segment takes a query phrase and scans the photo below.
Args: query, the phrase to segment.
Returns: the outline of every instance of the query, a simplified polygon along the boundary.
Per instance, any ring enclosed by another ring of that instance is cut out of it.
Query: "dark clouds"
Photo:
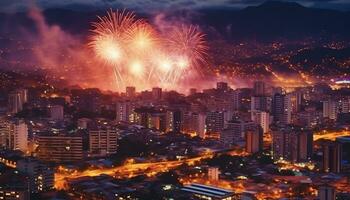
[[[27,9],[34,4],[43,9],[50,8],[69,8],[72,6],[79,9],[79,5],[85,9],[89,7],[92,9],[100,9],[112,7],[115,8],[120,8],[120,7],[145,11],[165,10],[174,9],[194,9],[212,7],[220,7],[238,9],[253,5],[257,5],[262,3],[266,0],[0,0],[0,12],[15,12]],[[345,10],[350,10],[350,0],[289,0],[296,2],[308,7],[327,8]],[[287,0],[281,0],[286,2]]]

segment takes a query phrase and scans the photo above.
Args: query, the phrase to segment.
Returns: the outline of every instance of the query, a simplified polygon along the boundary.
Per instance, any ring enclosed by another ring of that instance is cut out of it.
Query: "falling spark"
[[[98,21],[92,24],[91,35],[89,45],[94,51],[97,58],[113,69],[117,86],[120,90],[127,85],[133,85],[142,88],[150,87],[153,83],[159,86],[176,86],[181,78],[187,75],[189,71],[193,71],[200,72],[201,65],[206,64],[207,47],[204,39],[204,35],[199,31],[198,27],[182,25],[178,27],[174,26],[168,33],[159,34],[149,23],[142,19],[137,19],[133,12],[121,11],[115,11],[110,10],[106,16],[98,17]]]

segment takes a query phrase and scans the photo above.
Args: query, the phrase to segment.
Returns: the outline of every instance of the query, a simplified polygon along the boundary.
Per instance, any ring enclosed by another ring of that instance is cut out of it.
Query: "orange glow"
[[[96,52],[98,56],[108,61],[109,62],[117,62],[121,57],[121,51],[118,44],[112,36],[108,36],[104,37],[100,37],[96,43]]]
[[[119,89],[123,89],[127,86],[131,85],[143,89],[150,88],[156,85],[165,88],[178,88],[179,80],[186,76],[190,78],[200,69],[199,65],[206,64],[206,54],[207,48],[204,36],[197,27],[191,26],[184,26],[179,27],[173,26],[166,32],[160,32],[144,20],[137,20],[133,12],[119,11],[108,11],[106,16],[97,18],[100,19],[93,24],[92,35],[91,34],[89,45],[97,56],[97,60],[107,64],[107,66],[113,68],[115,83]],[[184,73],[192,68],[191,73]],[[133,60],[137,57],[137,61]]]
[[[121,166],[116,167],[112,168],[94,169],[90,169],[83,171],[77,171],[71,172],[62,167],[59,168],[55,174],[55,189],[68,189],[66,180],[87,176],[98,176],[102,174],[112,175],[118,178],[129,178],[140,175],[145,175],[151,177],[157,174],[162,172],[166,172],[183,164],[193,165],[197,162],[202,161],[200,160],[210,158],[215,154],[209,151],[198,157],[181,160],[171,161],[152,162],[146,163],[134,163],[134,161],[129,159]]]
[[[347,130],[331,132],[325,130],[318,133],[315,133],[313,136],[313,140],[316,141],[322,139],[330,140],[335,141],[337,137],[348,136],[350,136],[350,131]]]
[[[143,75],[144,71],[144,67],[140,61],[137,60],[133,62],[130,67],[130,71],[133,75],[138,76],[138,77]]]

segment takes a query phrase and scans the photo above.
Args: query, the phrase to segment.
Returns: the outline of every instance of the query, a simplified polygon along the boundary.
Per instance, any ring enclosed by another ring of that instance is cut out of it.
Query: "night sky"
[[[126,8],[144,11],[154,11],[168,9],[174,9],[175,8],[180,9],[184,8],[188,9],[211,8],[225,8],[240,9],[252,5],[257,5],[266,1],[264,0],[35,0],[0,0],[0,12],[15,12],[22,11],[31,6],[34,5],[42,9],[53,8],[61,8],[82,10],[101,9],[113,7],[114,8]],[[350,10],[350,0],[296,0],[295,2],[302,4],[304,6],[309,7],[333,9],[348,11]]]

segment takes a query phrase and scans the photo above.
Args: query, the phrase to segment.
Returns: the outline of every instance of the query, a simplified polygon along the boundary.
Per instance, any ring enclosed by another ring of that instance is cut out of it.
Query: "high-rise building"
[[[32,158],[23,158],[25,159],[18,160],[17,163],[16,167],[19,171],[28,175],[29,179],[29,188],[32,193],[34,193],[51,190],[54,186],[54,170],[42,162],[36,159]]]
[[[232,108],[232,110],[239,110],[241,106],[241,99],[240,90],[235,90],[231,92]]]
[[[15,114],[23,110],[23,106],[28,100],[27,94],[27,90],[25,89],[19,89],[10,93],[8,97],[8,112],[11,114]]]
[[[343,98],[339,101],[340,107],[339,105],[340,109],[340,112],[343,113],[349,113],[350,111],[350,97],[345,97],[347,98]]]
[[[181,112],[182,111],[174,109],[176,110],[167,110],[166,115],[166,132],[180,132],[181,130]]]
[[[322,145],[323,147],[323,171],[328,172],[338,173],[341,172],[341,168],[342,168],[341,164],[342,158],[342,145],[338,142],[334,142],[328,141],[330,142],[326,142]]]
[[[57,135],[47,134],[39,134],[36,139],[38,143],[37,154],[40,159],[48,161],[66,162],[75,161],[79,161],[83,159],[83,140],[82,135],[78,134],[72,135],[61,134]]]
[[[290,95],[280,94],[278,93],[274,95],[272,103],[272,113],[274,117],[274,121],[279,124],[283,125],[287,125],[291,123],[291,114],[292,108],[291,106]]]
[[[59,121],[64,119],[64,110],[63,106],[59,105],[52,105],[54,106],[50,106],[50,116],[52,120],[55,120]]]
[[[27,175],[20,173],[16,170],[7,170],[6,172],[1,174],[0,179],[0,186],[1,184],[0,191],[0,199],[7,200],[30,200],[30,196],[28,184],[29,182]]]
[[[133,109],[134,111],[134,106],[132,102],[130,101],[118,101],[116,104],[116,121],[119,122],[121,121],[126,122],[134,122],[132,115]]]
[[[234,144],[235,139],[234,134],[232,130],[233,129],[226,129],[228,128],[224,129],[220,132],[220,142],[225,146],[229,147]]]
[[[218,167],[209,167],[208,170],[208,179],[213,181],[217,181],[219,180],[219,176],[220,172]]]
[[[133,113],[134,119],[132,122],[145,127],[147,128],[151,128],[156,129],[160,131],[165,132],[167,127],[167,114],[165,110],[163,109],[157,109],[153,107],[139,107],[134,109]]]
[[[341,170],[344,171],[348,171],[349,168],[350,170],[350,136],[345,136],[341,137],[337,137],[336,139],[336,143],[337,141],[341,146],[341,160],[342,158],[341,164],[342,162]]]
[[[282,87],[272,87],[271,95],[272,97],[276,94],[282,94],[283,92],[283,91]]]
[[[256,123],[255,123],[251,121],[236,120],[232,120],[228,122],[227,123],[227,129],[230,130],[231,130],[233,137],[237,140],[242,140],[245,138],[245,134],[247,130],[253,129],[256,128]]]
[[[85,118],[79,118],[77,121],[77,125],[79,129],[87,129],[89,124],[91,121],[91,119]]]
[[[251,111],[262,111],[269,112],[271,109],[271,97],[265,96],[252,96],[251,99]]]
[[[7,138],[7,148],[13,150],[19,150],[23,152],[26,152],[28,149],[28,129],[26,123],[22,120],[16,120],[12,122],[11,121],[9,132]]]
[[[206,136],[206,117],[205,113],[198,113],[188,112],[184,112],[182,116],[182,126],[181,128],[182,132],[203,138]]]
[[[23,103],[27,103],[28,101],[28,90],[26,89],[17,89],[16,92],[20,94],[21,98],[21,100]]]
[[[253,95],[256,96],[265,96],[266,94],[266,87],[264,82],[262,81],[256,81],[254,82],[253,91]]]
[[[328,118],[334,120],[338,119],[337,118],[338,112],[339,107],[338,109],[338,102],[335,101],[330,99],[331,100],[323,101],[323,116],[324,118]]]
[[[134,98],[136,95],[136,88],[131,86],[127,87],[126,88],[126,97],[130,98]]]
[[[251,154],[259,152],[263,150],[263,134],[262,130],[258,125],[257,127],[252,129],[248,129],[245,134],[246,134],[246,152],[251,153]]]
[[[90,88],[92,89],[85,89],[83,90],[79,89],[75,89],[71,91],[72,95],[72,102],[75,107],[79,110],[87,111],[92,112],[99,112],[101,107],[101,95],[102,95],[100,90],[95,88]]]
[[[336,200],[336,192],[334,187],[327,185],[323,185],[319,187],[318,192],[318,196],[319,200]]]
[[[225,82],[217,82],[217,89],[223,91],[228,91],[229,87],[228,89],[228,84]]]
[[[259,125],[260,125],[263,130],[263,133],[267,133],[269,132],[270,118],[270,114],[268,112],[260,111],[256,111],[251,113],[252,118],[251,118],[253,122],[254,122]]]
[[[156,111],[158,112],[150,113],[148,114],[147,119],[148,117],[148,122],[147,127],[150,128],[156,129],[160,131],[165,132],[166,130],[166,112]]]
[[[3,150],[1,149],[6,149],[8,146],[8,138],[10,131],[10,122],[5,118],[0,118],[0,149]]]
[[[155,100],[161,100],[162,96],[162,88],[157,87],[153,87],[155,88],[152,88],[152,99]]]
[[[295,90],[297,91],[292,92],[290,95],[291,100],[292,112],[295,113],[299,112],[301,109],[302,102],[303,98],[303,92],[299,90]]]
[[[196,135],[202,138],[205,138],[206,130],[206,115],[203,113],[193,113],[192,118],[192,124],[194,128],[194,131]]]
[[[96,128],[91,128],[89,131],[89,151],[91,155],[105,156],[111,154],[113,154],[117,152],[117,145],[118,133],[116,129],[109,127],[94,127]]]
[[[224,128],[224,112],[214,111],[210,111],[212,112],[207,112],[206,119],[206,132],[210,134],[213,133],[220,133]]]
[[[274,160],[278,160],[283,159],[292,162],[306,162],[310,160],[312,155],[313,145],[313,135],[311,131],[307,130],[297,127],[281,127],[279,128],[274,128],[272,131],[273,142],[272,144],[273,152],[273,156]]]

